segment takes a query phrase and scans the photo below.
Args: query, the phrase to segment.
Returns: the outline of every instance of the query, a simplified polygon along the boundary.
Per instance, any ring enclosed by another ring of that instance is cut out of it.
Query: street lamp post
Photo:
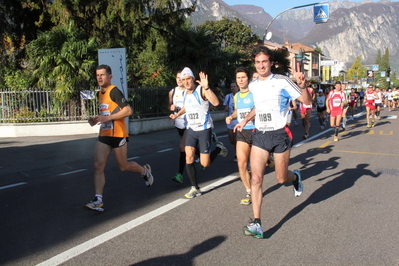
[[[310,6],[314,6],[318,4],[328,3],[328,1],[324,1],[322,2],[314,3],[310,4],[293,7],[285,10],[277,14],[268,24],[265,30],[265,32],[263,36],[263,42],[264,42],[266,38],[266,40],[270,40],[272,36],[271,32],[268,33],[268,30],[273,21],[279,16],[283,13],[288,11],[291,10],[300,8]]]

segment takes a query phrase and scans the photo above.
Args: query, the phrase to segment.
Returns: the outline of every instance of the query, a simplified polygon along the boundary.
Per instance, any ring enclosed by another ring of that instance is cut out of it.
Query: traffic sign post
[[[314,8],[314,21],[316,24],[325,23],[328,21],[329,17],[329,6],[328,4],[325,4],[321,5],[315,5]]]

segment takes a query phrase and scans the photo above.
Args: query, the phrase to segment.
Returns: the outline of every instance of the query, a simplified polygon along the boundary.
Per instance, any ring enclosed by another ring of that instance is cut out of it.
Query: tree
[[[27,43],[37,38],[37,32],[48,30],[52,25],[49,18],[49,15],[46,10],[46,1],[32,0],[2,0],[0,7],[0,15],[2,18],[0,21],[0,32],[1,44],[0,49],[3,51],[0,56],[0,84],[6,84],[20,84],[19,80],[14,82],[11,80],[14,76],[19,78],[29,76],[24,70],[24,66],[26,65],[26,54],[25,47]],[[24,78],[26,82],[28,80]]]
[[[347,75],[348,79],[350,78],[354,78],[354,80],[361,80],[361,78],[366,78],[367,72],[367,68],[362,65],[362,57],[360,54],[355,60],[353,64],[349,70],[347,71]]]
[[[74,26],[73,22],[66,26],[60,25],[51,30],[40,34],[39,37],[28,45],[28,53],[34,68],[33,75],[35,79],[35,85],[40,88],[51,89],[56,90],[59,101],[67,101],[72,97],[76,97],[81,90],[93,88],[96,84],[94,78],[95,68],[97,65],[97,51],[100,45],[99,40],[95,37],[89,37]]]
[[[168,54],[166,60],[167,65],[171,68],[172,72],[176,72],[177,70],[181,70],[185,67],[190,67],[196,76],[201,71],[207,72],[212,85],[218,82],[220,77],[219,73],[222,72],[226,65],[226,54],[221,49],[220,45],[214,41],[212,34],[203,27],[197,28],[181,28],[176,31],[174,36],[168,39]]]
[[[315,52],[318,52],[319,54],[323,54],[322,51],[321,47],[320,47],[316,45],[315,50],[314,48]]]
[[[127,48],[127,61],[129,82],[139,86],[142,85],[161,85],[165,75],[163,64],[166,51],[166,47],[165,40],[173,36],[175,31],[185,22],[186,16],[195,10],[195,0],[192,6],[187,7],[183,7],[183,0],[164,0],[160,1],[146,0],[117,0],[113,1],[103,0],[54,0],[49,9],[52,15],[53,21],[60,24],[65,25],[72,21],[76,27],[88,36],[98,38],[101,44],[101,48],[110,48],[123,47]],[[158,78],[153,80],[154,75]]]
[[[235,52],[236,51],[244,50],[248,47],[251,47],[259,41],[259,37],[251,32],[251,27],[246,25],[241,21],[237,17],[232,20],[224,17],[221,21],[207,21],[203,24],[197,27],[201,28],[203,27],[212,32],[216,42],[221,45],[222,49],[229,49]]]
[[[156,28],[160,30],[159,33],[168,35],[185,22],[185,16],[193,12],[195,5],[187,8],[182,8],[182,0],[165,0],[161,1],[143,0],[116,0],[112,1],[104,0],[54,0],[50,7],[50,11],[53,16],[53,21],[60,24],[67,24],[72,20],[76,27],[80,29],[89,36],[95,37],[99,38],[103,47],[111,48],[120,47],[126,47],[131,53],[135,54],[139,51],[143,50],[143,45],[151,28]]]
[[[274,58],[274,63],[272,67],[272,73],[286,75],[291,72],[290,63],[290,62],[287,56],[287,51],[283,50],[275,49],[277,50],[273,50]]]
[[[381,52],[379,49],[378,52],[376,60],[376,64],[378,61],[379,68],[379,72],[375,74],[375,81],[376,85],[378,82],[378,86],[384,89],[388,89],[390,86],[390,81],[387,81],[388,76],[391,80],[393,80],[390,76],[390,69],[389,54],[389,50],[387,47],[383,56],[381,56]],[[381,76],[380,72],[385,72],[385,76]]]

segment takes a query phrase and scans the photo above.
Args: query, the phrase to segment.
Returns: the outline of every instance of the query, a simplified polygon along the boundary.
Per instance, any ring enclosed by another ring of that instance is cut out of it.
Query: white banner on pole
[[[125,98],[128,99],[127,88],[127,77],[126,54],[126,48],[115,48],[111,49],[98,49],[98,64],[100,65],[104,64],[110,66],[112,71],[112,76],[111,84],[119,88],[122,92]],[[125,120],[127,128],[129,132],[129,118],[126,118]]]

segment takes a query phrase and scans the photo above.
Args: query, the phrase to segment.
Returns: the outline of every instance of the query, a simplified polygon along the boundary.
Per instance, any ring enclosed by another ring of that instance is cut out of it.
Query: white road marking
[[[158,153],[163,153],[164,152],[173,150],[173,148],[167,148],[169,149],[166,149],[162,150],[156,152]]]
[[[13,187],[27,184],[27,182],[20,182],[22,183],[18,183],[5,186],[0,187],[0,191],[2,189],[10,188]]]
[[[37,266],[58,265],[63,263],[97,246],[102,244],[107,241],[116,237],[142,224],[167,212],[189,201],[189,199],[178,199],[144,215],[119,226],[107,232],[100,235],[81,244],[63,252],[41,263],[37,264]],[[239,178],[236,176],[229,175],[201,189],[201,191],[209,191],[221,185],[230,181]]]
[[[129,158],[126,160],[130,161],[128,160],[133,160],[139,158],[140,158],[140,156],[136,156],[134,157]]]
[[[59,174],[56,176],[60,176],[67,175],[79,172],[85,171],[88,169],[81,169],[77,170],[64,173]]]

